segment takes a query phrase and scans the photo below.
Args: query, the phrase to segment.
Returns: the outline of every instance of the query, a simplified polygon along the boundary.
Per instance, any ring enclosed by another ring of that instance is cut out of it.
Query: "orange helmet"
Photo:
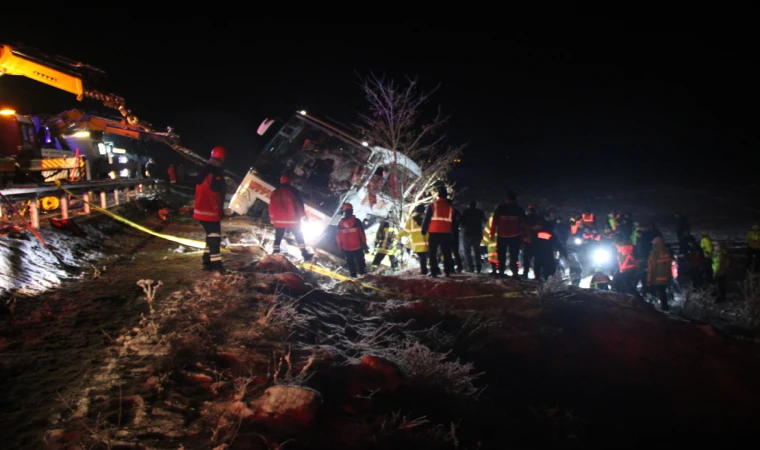
[[[225,161],[226,157],[226,150],[225,148],[221,146],[216,146],[218,147],[213,148],[211,154],[211,158],[220,159],[218,160]]]
[[[353,208],[352,204],[345,202],[347,203],[343,203],[342,208],[343,211],[349,210],[353,210]]]
[[[283,174],[282,176],[281,174],[280,183],[283,184],[289,184],[291,181],[291,179],[289,175],[287,174]]]

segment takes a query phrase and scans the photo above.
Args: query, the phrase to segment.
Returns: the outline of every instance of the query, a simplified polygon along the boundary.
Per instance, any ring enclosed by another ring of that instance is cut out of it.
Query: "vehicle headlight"
[[[610,254],[608,250],[604,249],[598,249],[594,252],[593,256],[593,260],[595,264],[604,264],[610,261]]]
[[[584,241],[580,238],[576,237],[574,240],[575,245],[581,245],[583,242]]]
[[[301,225],[301,229],[304,237],[304,240],[308,242],[312,242],[321,236],[325,228],[322,222],[311,220],[309,221],[303,221]]]

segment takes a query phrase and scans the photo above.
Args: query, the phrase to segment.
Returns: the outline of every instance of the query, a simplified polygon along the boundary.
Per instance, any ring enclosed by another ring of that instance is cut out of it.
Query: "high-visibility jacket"
[[[447,198],[438,198],[435,202],[431,203],[426,214],[426,219],[429,213],[429,224],[426,230],[423,225],[423,231],[425,234],[430,233],[452,233],[452,222],[454,209]]]
[[[594,214],[589,212],[590,213],[583,213],[581,218],[583,223],[586,224],[593,225],[595,222],[595,218]]]
[[[616,245],[617,251],[617,257],[619,269],[620,273],[625,273],[630,271],[638,269],[638,264],[634,256],[634,247],[632,244],[628,244],[622,245]]]
[[[492,238],[491,230],[493,225],[494,215],[492,212],[484,229],[483,238],[481,244],[487,246],[487,257],[490,262],[498,266],[497,239]]]
[[[756,250],[760,248],[760,230],[749,230],[746,235],[746,240],[748,248]]]
[[[722,248],[713,252],[712,259],[712,267],[714,276],[725,276],[728,274],[729,262],[729,256],[726,250]]]
[[[659,244],[655,244],[648,258],[647,279],[647,285],[651,286],[658,285],[668,285],[672,279],[672,267],[673,257],[665,246],[661,243]]]
[[[496,207],[494,214],[494,219],[491,234],[492,237],[497,236],[501,238],[512,238],[527,234],[526,231],[525,213],[522,207],[512,202],[508,201]]]
[[[353,215],[347,218],[344,218],[339,221],[338,228],[337,242],[340,249],[346,251],[353,251],[362,249],[367,247],[366,236],[364,231],[362,222]]]
[[[396,255],[396,246],[398,231],[395,227],[389,227],[387,228],[380,228],[377,233],[375,242],[375,246],[378,254],[379,253],[390,255]]]
[[[589,241],[600,241],[602,237],[599,233],[592,229],[588,228],[584,230],[583,235],[583,239]]]
[[[221,220],[226,187],[223,168],[208,164],[200,170],[196,183],[196,188],[193,217],[198,220],[209,222],[217,222]]]
[[[609,288],[611,281],[610,277],[604,273],[600,272],[595,272],[592,276],[590,284],[593,288],[605,290]]]
[[[577,220],[573,217],[571,217],[570,220],[570,231],[573,236],[577,234],[580,228],[581,222]]]
[[[610,217],[608,221],[611,229],[613,230],[611,231],[616,231],[619,225],[619,224],[616,218],[614,217]]]
[[[637,226],[638,227],[635,227],[631,235],[631,241],[634,246],[636,245],[638,237],[638,235],[641,230],[641,228]]]
[[[700,242],[700,246],[702,249],[706,258],[712,258],[713,250],[712,241],[710,237],[708,236],[703,236]]]
[[[304,204],[297,192],[293,188],[288,185],[282,185],[273,191],[270,198],[269,209],[270,220],[275,228],[296,228],[300,226],[301,220],[306,216]]]
[[[428,246],[427,237],[421,233],[422,227],[421,227],[423,216],[422,218],[422,213],[414,213],[408,220],[403,230],[399,233],[399,237],[409,236],[410,241],[409,244],[409,248],[415,253],[428,253]]]

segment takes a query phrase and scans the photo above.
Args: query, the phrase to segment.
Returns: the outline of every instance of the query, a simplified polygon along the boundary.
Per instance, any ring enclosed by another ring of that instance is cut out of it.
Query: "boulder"
[[[303,278],[299,274],[291,272],[285,272],[274,275],[274,277],[277,281],[280,286],[281,287],[286,289],[286,292],[294,294],[300,294],[305,293],[308,289],[305,284]]]
[[[299,386],[277,385],[268,388],[262,396],[250,402],[250,407],[253,412],[252,419],[272,428],[286,428],[293,425],[304,426],[309,424],[315,417],[322,400],[321,394],[315,390]]]

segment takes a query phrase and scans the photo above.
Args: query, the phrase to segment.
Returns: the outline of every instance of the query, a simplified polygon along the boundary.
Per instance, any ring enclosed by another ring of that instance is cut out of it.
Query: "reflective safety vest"
[[[430,233],[452,233],[452,226],[453,208],[445,198],[440,198],[431,204],[432,215],[428,231]]]
[[[705,236],[701,239],[700,243],[700,247],[702,248],[704,255],[708,258],[712,258],[713,249],[712,242],[711,238],[709,236]]]
[[[385,229],[380,229],[377,234],[375,244],[377,252],[382,254],[395,255],[396,251],[396,238],[398,234],[398,230],[393,227],[389,227]]]
[[[539,239],[545,240],[549,240],[553,237],[552,233],[550,233],[545,231],[541,231],[537,233],[538,240]]]
[[[581,223],[574,218],[570,218],[570,229],[571,235],[575,235],[579,231]]]
[[[616,231],[619,225],[617,220],[615,217],[611,217],[608,221],[611,229],[613,230],[611,231]]]
[[[593,213],[583,213],[582,216],[582,222],[585,224],[592,224],[595,222],[595,218]]]
[[[664,247],[662,248],[655,247],[649,257],[647,271],[648,285],[665,285],[669,284],[672,278],[672,265],[673,259],[669,252]]]
[[[617,256],[620,273],[624,273],[638,268],[638,264],[636,260],[633,255],[634,249],[633,245],[629,244],[625,245],[616,245],[617,251]]]
[[[498,266],[497,239],[491,239],[491,228],[493,225],[493,218],[495,214],[491,213],[487,224],[484,230],[483,238],[481,244],[487,246],[487,257],[490,262]]]
[[[750,249],[760,249],[760,230],[751,230],[747,233],[746,238],[747,244]]]
[[[270,197],[269,210],[270,221],[275,228],[295,228],[300,227],[301,219],[306,216],[303,202],[293,189],[289,185],[284,185],[273,191]]]
[[[589,240],[600,241],[601,239],[601,235],[592,230],[588,230],[590,231],[584,231],[583,234],[583,239],[585,240]]]
[[[212,188],[212,183],[223,181],[223,173],[220,169],[208,173],[201,184],[197,184],[195,197],[193,217],[201,221],[212,222],[217,222],[221,220],[222,216],[222,208],[225,195],[221,192],[215,192]]]
[[[399,235],[399,237],[409,236],[410,239],[409,246],[414,253],[424,253],[428,252],[427,236],[421,234],[421,225],[418,225],[414,218],[418,218],[422,219],[420,213],[414,213],[408,220],[403,230]]]
[[[358,225],[361,223],[354,215],[348,218],[344,218],[339,221],[338,228],[337,242],[340,249],[346,251],[352,251],[359,250],[366,246],[366,237],[363,229]]]

